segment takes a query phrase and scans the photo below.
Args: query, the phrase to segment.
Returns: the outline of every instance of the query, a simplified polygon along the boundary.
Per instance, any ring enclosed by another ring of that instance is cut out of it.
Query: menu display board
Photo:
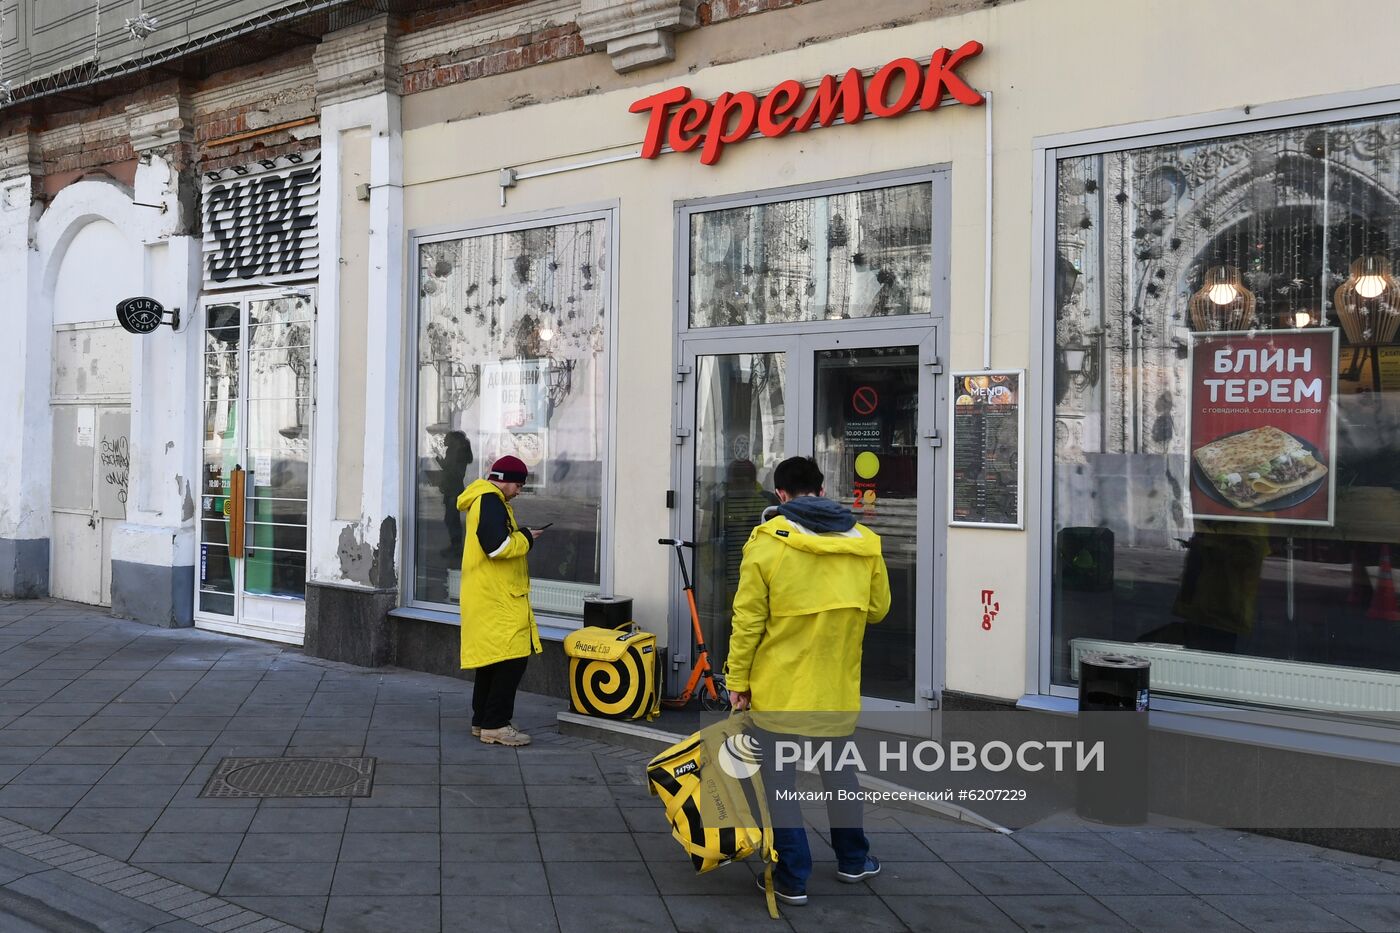
[[[1332,525],[1335,499],[1335,435],[1338,332],[1334,327],[1250,332],[1192,332],[1190,348],[1191,398],[1188,433],[1192,516],[1199,519],[1269,523]]]
[[[1021,468],[1021,450],[1024,435],[1023,404],[1024,370],[984,370],[951,374],[950,413],[952,459],[949,512],[951,525],[995,528],[1022,529],[1023,474]]]

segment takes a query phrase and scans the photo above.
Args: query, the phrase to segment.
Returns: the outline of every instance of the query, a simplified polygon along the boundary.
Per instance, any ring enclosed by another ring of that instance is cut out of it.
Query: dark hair
[[[792,457],[781,462],[775,469],[773,480],[775,488],[792,496],[821,493],[824,482],[824,476],[813,460],[806,457]]]

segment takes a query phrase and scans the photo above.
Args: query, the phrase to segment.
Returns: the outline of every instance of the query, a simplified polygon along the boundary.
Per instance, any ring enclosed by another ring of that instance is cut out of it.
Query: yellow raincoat
[[[866,625],[881,622],[890,608],[890,588],[879,537],[858,522],[849,533],[810,533],[780,514],[755,528],[746,544],[733,611],[732,632],[726,666],[726,684],[731,691],[750,691],[755,723],[770,731],[819,735],[842,735],[852,731],[859,710],[862,648]],[[815,716],[776,715],[764,718],[763,712],[819,714]]]
[[[457,498],[457,509],[467,514],[460,592],[461,628],[461,668],[477,668],[543,651],[529,598],[530,585],[527,558],[531,545],[524,531],[513,531],[503,549],[492,558],[484,552],[477,535],[483,496],[494,495],[503,501],[512,529],[518,528],[512,509],[498,488],[488,480],[476,479]]]

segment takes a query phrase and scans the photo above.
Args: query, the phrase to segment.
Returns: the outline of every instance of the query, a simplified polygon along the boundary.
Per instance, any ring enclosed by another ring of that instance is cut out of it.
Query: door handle
[[[90,516],[87,524],[89,528],[96,528],[96,513]]]
[[[230,558],[244,558],[245,481],[246,472],[240,465],[236,465],[230,473],[230,483],[229,494],[230,502],[228,530],[228,551]]]

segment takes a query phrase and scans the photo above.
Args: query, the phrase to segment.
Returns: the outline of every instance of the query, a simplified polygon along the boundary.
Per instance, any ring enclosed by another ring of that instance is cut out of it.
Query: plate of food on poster
[[[1243,511],[1275,512],[1299,506],[1323,489],[1329,470],[1315,444],[1270,425],[1236,432],[1217,438],[1193,451],[1193,480],[1198,489],[1215,502]]]

